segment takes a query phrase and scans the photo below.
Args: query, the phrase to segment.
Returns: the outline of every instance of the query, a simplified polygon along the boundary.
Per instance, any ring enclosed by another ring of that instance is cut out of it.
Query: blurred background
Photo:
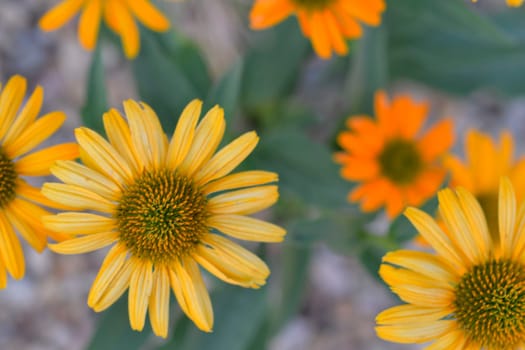
[[[290,231],[284,244],[268,245],[262,250],[273,271],[267,287],[258,292],[239,292],[237,287],[220,288],[220,283],[210,277],[210,288],[219,290],[211,296],[217,320],[214,336],[231,337],[228,349],[316,350],[363,349],[416,349],[420,348],[386,343],[376,338],[373,321],[378,312],[398,302],[374,274],[385,248],[360,243],[353,227],[364,219],[368,230],[381,235],[392,229],[383,213],[364,218],[345,199],[352,185],[341,180],[330,156],[336,149],[334,139],[348,114],[371,113],[371,99],[376,88],[387,88],[390,93],[409,92],[417,99],[431,101],[431,122],[448,115],[454,118],[457,141],[454,151],[462,155],[464,131],[470,127],[487,131],[496,136],[503,127],[513,131],[519,151],[525,148],[525,73],[525,29],[522,25],[523,9],[508,10],[502,1],[481,1],[475,6],[463,1],[405,0],[389,1],[382,28],[368,30],[361,40],[352,44],[351,56],[324,61],[315,56],[293,18],[271,30],[255,33],[249,30],[247,15],[252,4],[250,0],[192,0],[157,3],[171,19],[177,39],[163,46],[156,36],[143,32],[142,54],[134,61],[126,61],[116,39],[106,33],[96,54],[82,50],[77,40],[76,21],[52,33],[40,32],[37,23],[42,14],[58,2],[54,0],[0,0],[0,81],[5,82],[13,73],[27,77],[31,91],[37,83],[44,87],[45,99],[42,113],[64,109],[69,119],[53,141],[73,141],[73,129],[83,124],[100,129],[100,116],[107,106],[120,108],[123,99],[141,99],[153,105],[164,121],[169,134],[183,106],[192,98],[203,98],[209,106],[219,102],[228,112],[229,138],[246,129],[255,129],[262,135],[260,148],[246,167],[278,171],[281,176],[281,202],[270,215]],[[215,338],[204,338],[181,318],[177,303],[172,303],[173,332],[167,342],[129,330],[125,304],[119,303],[103,314],[95,314],[86,304],[87,294],[106,251],[76,256],[64,256],[25,249],[27,268],[25,279],[11,282],[0,293],[0,349],[35,350],[117,349],[114,343],[128,344],[126,349],[218,349],[226,343]],[[407,234],[395,244],[410,245]],[[157,98],[173,95],[174,103]]]

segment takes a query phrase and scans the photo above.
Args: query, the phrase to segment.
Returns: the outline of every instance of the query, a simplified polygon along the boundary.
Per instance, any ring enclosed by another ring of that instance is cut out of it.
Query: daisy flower
[[[65,183],[45,183],[42,192],[57,202],[76,208],[77,212],[66,212],[43,218],[47,228],[69,235],[71,239],[49,246],[53,251],[64,254],[79,254],[111,246],[89,293],[88,305],[98,312],[108,308],[127,290],[131,329],[143,330],[147,310],[154,334],[167,337],[171,288],[182,310],[201,330],[209,332],[213,326],[213,313],[209,296],[198,265],[224,281],[244,287],[258,288],[264,284],[270,272],[265,263],[254,254],[228,238],[262,242],[280,242],[285,234],[283,228],[249,216],[274,204],[278,200],[277,174],[264,171],[246,171],[230,174],[255,148],[259,138],[254,131],[246,133],[216,152],[226,127],[223,110],[215,105],[198,124],[202,101],[194,100],[184,109],[170,142],[164,133],[156,114],[148,105],[130,100],[123,103],[127,121],[113,108],[103,118],[108,141],[90,129],[80,127],[75,133],[84,165],[69,161],[57,162],[51,172]]]
[[[37,147],[57,131],[66,119],[65,113],[59,111],[51,112],[37,119],[43,100],[44,90],[38,85],[22,108],[22,104],[26,93],[27,83],[25,78],[17,75],[11,77],[1,92],[0,99],[0,286],[3,290],[7,285],[7,272],[15,279],[22,279],[25,273],[25,263],[21,244],[15,233],[15,229],[32,248],[39,252],[46,247],[48,237],[58,240],[64,239],[63,235],[57,234],[43,227],[40,217],[51,214],[41,206],[61,207],[41,195],[39,190],[25,181],[25,176],[42,176],[49,175],[51,165],[58,159],[73,159],[78,157],[78,147],[74,144],[59,144],[32,152]]]
[[[388,309],[378,314],[376,332],[380,338],[397,343],[432,343],[424,349],[439,349],[462,350],[471,349],[514,350],[523,349],[525,342],[525,207],[518,211],[514,191],[511,183],[506,177],[500,181],[498,205],[499,211],[498,240],[493,239],[481,207],[472,194],[462,187],[454,191],[447,189],[440,191],[438,195],[440,214],[449,233],[444,232],[431,216],[415,208],[406,209],[405,214],[419,232],[434,249],[435,253],[401,250],[385,254],[379,273],[383,279],[405,304]]]
[[[481,205],[488,222],[490,232],[497,233],[498,203],[498,192],[499,180],[503,175],[509,178],[515,190],[518,202],[525,199],[525,164],[525,158],[514,161],[514,141],[512,136],[507,130],[500,134],[499,148],[489,135],[475,130],[469,130],[466,135],[465,149],[466,161],[462,162],[458,157],[451,155],[445,158],[444,164],[446,168],[450,169],[451,179],[450,185],[454,187],[459,186],[463,187],[473,194]]]
[[[139,28],[134,20],[134,16],[146,27],[154,31],[163,32],[169,29],[170,25],[169,20],[147,0],[63,0],[46,13],[39,21],[40,28],[44,31],[53,31],[61,27],[71,20],[76,14],[81,13],[78,25],[78,40],[86,50],[93,50],[97,42],[100,24],[103,19],[111,30],[121,37],[123,47],[126,57],[133,58],[138,54],[140,46]]]
[[[418,206],[434,195],[444,180],[446,172],[441,163],[441,159],[453,144],[452,120],[445,118],[424,133],[419,132],[426,119],[428,108],[427,103],[416,103],[407,95],[399,95],[391,103],[384,92],[378,92],[375,97],[375,110],[377,121],[365,116],[352,116],[347,121],[347,125],[350,130],[339,134],[337,140],[343,151],[335,154],[334,159],[343,166],[341,176],[345,179],[361,183],[348,195],[351,202],[360,202],[362,210],[366,212],[374,211],[385,205],[389,218],[395,218],[408,205]]]
[[[252,29],[265,29],[273,26],[292,15],[296,15],[303,34],[311,40],[313,47],[319,56],[326,59],[330,57],[333,51],[340,55],[346,55],[348,51],[347,39],[355,39],[362,36],[362,30],[361,22],[371,26],[378,26],[381,22],[381,15],[386,7],[385,0],[368,0],[364,1],[358,0],[256,0],[250,14],[250,24]]]

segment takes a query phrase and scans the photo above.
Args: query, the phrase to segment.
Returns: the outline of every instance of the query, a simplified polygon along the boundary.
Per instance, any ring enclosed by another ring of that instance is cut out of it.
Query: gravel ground
[[[86,304],[87,293],[105,252],[98,252],[72,257],[56,255],[46,251],[40,255],[26,248],[27,276],[21,281],[10,281],[7,289],[0,292],[0,349],[35,350],[69,350],[84,349],[93,332],[96,315]],[[319,245],[312,264],[305,301],[300,314],[291,321],[271,343],[271,350],[334,350],[415,349],[419,348],[385,343],[375,337],[373,328],[375,314],[396,303],[390,293],[367,273],[354,258],[337,255]],[[41,33],[36,26],[39,16],[56,1],[52,0],[2,0],[0,7],[0,77],[3,82],[13,74],[18,73],[27,77],[31,87],[41,83],[45,90],[45,102],[43,112],[60,109],[65,111],[70,119],[54,140],[72,141],[72,130],[80,124],[79,111],[83,103],[85,78],[91,55],[80,48],[76,40],[75,26],[70,24],[66,28],[50,34]],[[198,40],[205,51],[214,75],[220,75],[239,55],[241,41],[245,34],[240,28],[244,21],[239,19],[226,0],[196,0],[188,4],[165,5],[174,11],[172,15],[187,34]],[[458,133],[469,127],[481,128],[497,134],[499,129],[507,127],[519,135],[525,135],[525,100],[503,101],[488,93],[479,92],[463,100],[457,100],[411,84],[399,84],[395,90],[413,92],[418,97],[432,100],[434,116],[454,116]],[[108,76],[110,106],[119,106],[124,99],[136,97],[129,73],[129,66],[112,47],[104,49],[104,58]],[[525,146],[525,138],[521,137],[516,140],[521,151]],[[460,139],[458,150],[464,148]],[[202,28],[214,28],[213,33]],[[216,35],[226,39],[216,41]]]

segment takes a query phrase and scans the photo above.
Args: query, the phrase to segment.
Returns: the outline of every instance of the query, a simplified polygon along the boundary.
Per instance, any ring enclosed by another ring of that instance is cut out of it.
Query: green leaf
[[[375,92],[386,87],[388,80],[388,68],[386,30],[384,26],[376,28],[366,28],[365,33],[355,46],[353,53],[350,57],[351,63],[349,74],[344,93],[349,105],[349,114],[355,114],[365,113],[371,115],[373,114],[374,98]]]
[[[267,30],[253,33],[252,46],[246,55],[245,62],[245,69],[242,84],[242,101],[248,110],[256,110],[269,104],[273,104],[289,95],[298,80],[301,65],[309,51],[310,44],[301,34],[297,22],[292,18],[275,27]]]
[[[281,192],[290,194],[299,198],[310,205],[333,208],[347,206],[346,197],[352,185],[340,178],[338,166],[332,160],[332,154],[324,145],[314,142],[298,131],[291,129],[279,129],[262,135],[259,146],[252,155],[250,160],[257,168],[277,172],[279,176],[279,184]]]
[[[86,350],[131,350],[140,349],[146,342],[151,335],[151,330],[147,321],[145,328],[142,332],[133,331],[130,327],[128,313],[128,300],[127,295],[123,297],[102,314],[94,334]]]
[[[216,85],[212,87],[206,99],[205,98],[204,110],[208,110],[218,103],[224,110],[227,125],[232,126],[233,118],[237,111],[238,110],[241,92],[241,83],[244,67],[244,63],[241,59],[238,63],[234,64],[230,70],[220,79]]]
[[[267,312],[267,294],[266,287],[256,290],[242,288],[228,285],[213,293],[211,297],[214,309],[214,329],[212,333],[205,333],[199,330],[185,317],[177,322],[175,332],[171,340],[157,350],[169,350],[173,349],[182,350],[249,350],[249,345],[253,338],[257,336],[260,329],[264,324]]]
[[[81,111],[82,119],[84,125],[100,133],[104,133],[103,122],[102,115],[108,110],[107,93],[105,82],[105,78],[104,67],[102,58],[100,44],[92,55],[92,60],[88,75],[86,92],[86,99]]]
[[[523,23],[522,16],[499,17],[499,22],[476,12],[463,1],[457,0],[442,1],[428,0],[400,0],[391,3],[386,20],[389,36],[389,60],[391,76],[396,79],[412,79],[453,94],[466,94],[483,87],[490,87],[508,95],[525,94],[525,88],[520,75],[515,73],[525,71],[525,43],[514,33],[519,33]],[[499,24],[502,18],[508,18],[504,26]]]
[[[152,106],[158,115],[165,129],[169,133],[175,126],[181,112],[190,101],[196,98],[204,99],[207,95],[211,84],[206,65],[197,47],[191,42],[173,30],[166,33],[155,33],[147,31],[141,31],[142,46],[139,56],[134,60],[132,65],[139,94],[142,100]]]

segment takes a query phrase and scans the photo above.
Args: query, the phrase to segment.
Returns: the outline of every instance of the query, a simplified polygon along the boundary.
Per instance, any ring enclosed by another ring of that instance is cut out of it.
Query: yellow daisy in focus
[[[466,160],[464,164],[457,156],[450,156],[445,159],[444,166],[450,169],[451,179],[451,186],[455,187],[459,186],[463,187],[473,194],[481,205],[488,222],[490,232],[497,233],[498,221],[498,193],[499,179],[503,176],[507,176],[513,185],[519,204],[525,197],[525,156],[514,162],[514,142],[511,134],[507,130],[500,134],[499,148],[489,135],[475,130],[469,130],[466,135],[465,150]]]
[[[512,350],[524,349],[525,340],[525,209],[518,212],[513,187],[508,178],[502,178],[499,188],[499,219],[498,240],[493,239],[481,208],[472,194],[463,188],[458,188],[455,192],[449,189],[438,192],[439,212],[449,232],[445,233],[429,215],[415,208],[408,208],[404,213],[435,250],[437,254],[405,250],[394,251],[385,255],[379,273],[392,290],[407,304],[393,307],[382,312],[377,317],[376,332],[380,338],[397,343],[420,343],[433,342],[425,349],[448,349],[452,350],[473,349]]]
[[[123,103],[128,122],[114,108],[104,115],[104,126],[109,142],[90,129],[80,128],[75,132],[84,165],[69,161],[58,162],[51,172],[65,183],[46,183],[42,191],[49,198],[78,209],[94,211],[99,213],[67,212],[44,218],[45,227],[70,236],[70,240],[49,246],[53,251],[65,254],[84,253],[112,245],[89,292],[88,305],[98,312],[108,308],[128,289],[129,318],[132,329],[143,330],[147,309],[154,333],[165,338],[168,332],[170,285],[182,310],[201,330],[209,332],[213,326],[213,313],[209,297],[198,264],[225,282],[255,289],[265,284],[270,270],[260,258],[226,237],[259,242],[278,242],[283,240],[286,231],[277,226],[249,216],[274,204],[278,200],[277,174],[263,171],[247,171],[230,174],[253,150],[258,142],[256,132],[248,132],[215,153],[225,130],[224,111],[217,106],[211,109],[197,126],[203,102],[195,100],[186,107],[169,142],[154,111],[148,105],[129,100]]]
[[[29,153],[56,132],[66,119],[65,113],[56,111],[47,114],[37,120],[43,101],[43,89],[38,85],[22,108],[22,104],[25,98],[27,83],[25,78],[17,75],[10,78],[0,94],[0,278],[0,288],[4,289],[7,285],[7,271],[15,279],[22,279],[25,273],[25,264],[21,244],[16,235],[15,230],[25,239],[32,248],[39,252],[46,247],[48,237],[61,240],[62,236],[46,229],[42,224],[40,218],[51,213],[40,206],[58,207],[57,205],[41,195],[40,191],[25,181],[23,176],[42,176],[50,174],[50,167],[58,159],[73,159],[78,157],[78,147],[74,144],[60,144]]]
[[[341,176],[345,179],[362,183],[349,194],[349,200],[353,202],[361,202],[361,209],[366,212],[374,211],[385,205],[389,218],[395,218],[408,205],[418,206],[434,195],[444,180],[446,172],[441,163],[441,159],[453,144],[453,128],[451,119],[443,119],[421,135],[420,131],[428,115],[428,105],[424,103],[417,103],[407,95],[399,95],[391,103],[384,92],[378,92],[375,97],[376,122],[367,116],[353,116],[348,119],[347,125],[350,130],[339,134],[337,140],[343,151],[335,154],[334,160],[342,165]]]
[[[381,22],[381,15],[386,7],[385,0],[256,0],[250,14],[250,24],[252,29],[266,29],[275,25],[293,14],[297,16],[303,34],[311,40],[314,49],[319,56],[326,59],[331,57],[333,50],[339,55],[346,55],[348,51],[347,39],[353,39],[361,37],[363,32],[360,22],[372,26],[378,26]]]
[[[61,27],[71,20],[80,11],[80,17],[78,25],[78,40],[86,50],[93,50],[96,45],[101,21],[104,20],[110,29],[120,36],[126,57],[133,58],[137,56],[140,46],[139,28],[134,18],[135,17],[146,27],[154,31],[163,32],[169,29],[170,25],[169,21],[158,9],[153,6],[149,0],[63,0],[43,16],[38,23],[42,31],[53,31]]]

